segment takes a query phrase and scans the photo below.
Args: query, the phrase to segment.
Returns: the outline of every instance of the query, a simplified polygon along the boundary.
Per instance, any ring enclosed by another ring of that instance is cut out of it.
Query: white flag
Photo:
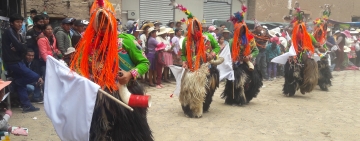
[[[233,68],[232,64],[232,60],[230,51],[230,47],[229,44],[227,44],[222,51],[219,56],[224,58],[224,62],[221,64],[217,66],[218,71],[219,69],[220,75],[220,79],[219,79],[220,81],[224,79],[225,78],[229,80],[234,80],[234,72],[232,66]]]
[[[289,50],[289,52],[283,54],[272,59],[271,62],[277,63],[280,64],[286,64],[287,61],[289,57],[294,56],[296,56],[296,52],[295,51],[294,46],[291,46]]]
[[[62,64],[51,56],[47,56],[46,69],[46,77],[44,95],[44,103],[45,111],[47,115],[51,120],[54,127],[59,137],[63,141],[89,141],[89,134],[97,93],[100,87],[100,86],[81,76],[72,71],[63,64]]]
[[[181,80],[183,75],[185,71],[185,69],[181,67],[177,66],[171,65],[169,67],[171,70],[176,80],[176,87],[173,93],[174,95],[179,96],[181,88]]]

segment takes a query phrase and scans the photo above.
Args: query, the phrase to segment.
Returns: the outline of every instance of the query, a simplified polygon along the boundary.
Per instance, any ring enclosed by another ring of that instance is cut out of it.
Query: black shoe
[[[32,99],[31,102],[34,103],[43,104],[44,103],[43,100],[39,99]]]
[[[31,105],[32,106],[26,107],[23,108],[23,113],[32,112],[39,111],[40,109],[41,108],[37,108]]]

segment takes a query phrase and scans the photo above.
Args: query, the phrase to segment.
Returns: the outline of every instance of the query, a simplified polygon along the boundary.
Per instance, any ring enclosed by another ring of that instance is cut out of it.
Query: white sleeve
[[[0,120],[0,129],[4,128],[5,126],[7,129],[9,118],[10,120],[10,116],[7,114],[4,115],[2,120]]]

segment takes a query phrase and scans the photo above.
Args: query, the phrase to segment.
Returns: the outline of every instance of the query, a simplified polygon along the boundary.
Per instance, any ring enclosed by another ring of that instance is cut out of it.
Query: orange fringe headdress
[[[115,79],[119,70],[118,57],[118,48],[117,27],[114,9],[111,3],[107,0],[98,0],[93,2],[90,12],[91,18],[88,26],[83,37],[79,42],[76,48],[77,50],[72,59],[71,63],[70,68],[85,77],[92,80],[103,88],[108,88],[110,91],[117,90]]]
[[[317,42],[318,41],[322,46],[326,41],[326,33],[327,29],[324,29],[326,26],[324,22],[320,19],[316,19],[318,20],[314,21],[315,25],[314,27],[314,31],[313,35]],[[321,33],[321,35],[318,34]]]
[[[243,46],[244,46],[243,56],[247,56],[251,54],[251,52],[250,41],[254,38],[251,34],[245,22],[244,21],[244,16],[247,10],[247,8],[243,3],[242,8],[242,12],[235,12],[233,17],[232,15],[229,21],[232,21],[234,24],[235,29],[234,32],[232,47],[231,55],[232,57],[232,61],[235,62],[236,62],[238,58],[241,51],[241,47],[243,43],[243,40],[240,38],[242,38],[240,34],[241,29],[244,28],[246,36],[246,40]]]
[[[318,42],[322,45],[325,44],[326,40],[327,26],[327,22],[329,17],[331,13],[330,5],[329,4],[325,4],[324,7],[323,15],[322,17],[315,20],[314,23],[314,31],[313,35]],[[319,36],[319,32],[323,33]]]
[[[301,9],[299,8],[295,10],[298,12],[298,13],[293,22],[293,26],[294,28],[292,34],[292,41],[294,48],[296,52],[296,54],[299,54],[300,52],[299,48],[299,44],[297,43],[301,42],[302,44],[302,50],[307,50],[311,52],[312,53],[314,53],[315,50],[311,40],[310,34],[308,33],[306,29],[305,22],[303,22],[304,14],[303,16],[304,12],[299,10]],[[302,34],[303,36],[301,40],[298,36],[299,31],[300,33],[300,27],[302,30]]]
[[[175,1],[171,1],[173,2],[169,5],[173,5],[175,8],[180,10],[186,14],[188,19],[186,22],[187,26],[188,33],[187,34],[186,51],[186,55],[187,61],[189,68],[191,71],[195,71],[199,69],[201,60],[204,62],[206,62],[207,61],[206,56],[206,50],[204,42],[204,37],[203,39],[202,34],[200,35],[198,35],[193,31],[196,23],[199,29],[199,33],[202,33],[202,27],[201,22],[198,21],[187,8],[184,7],[180,4],[175,3]],[[196,42],[197,52],[195,62],[193,62],[192,49],[191,49],[194,44],[195,39],[199,39]],[[192,67],[194,63],[196,64],[194,65],[196,66]],[[185,19],[182,20],[185,21]]]

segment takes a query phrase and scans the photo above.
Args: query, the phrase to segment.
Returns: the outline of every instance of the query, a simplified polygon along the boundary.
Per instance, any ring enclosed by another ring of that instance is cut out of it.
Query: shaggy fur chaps
[[[152,133],[147,121],[146,112],[147,114],[147,108],[132,108],[135,110],[132,112],[116,103],[112,100],[102,94],[98,94],[97,97],[90,129],[90,141],[137,141],[154,141]],[[128,86],[129,91],[134,94],[145,94],[144,88],[140,86],[140,84],[135,81],[131,81]],[[121,100],[119,93],[114,91],[113,96],[118,99]]]
[[[329,88],[332,84],[331,83],[332,76],[328,60],[325,56],[324,58],[323,58],[319,61],[318,62],[318,69],[319,75],[318,84],[321,89],[321,90],[326,91],[328,91],[328,86]]]
[[[203,112],[207,112],[209,110],[215,90],[219,87],[219,72],[216,66],[212,66],[209,70],[208,65],[209,64],[203,64],[200,69],[194,72],[186,71],[185,72],[182,79],[181,84],[181,89],[179,98],[183,111],[185,115],[191,118],[198,118],[202,117]]]
[[[316,62],[312,59],[307,57],[307,56],[305,52],[302,57],[301,63],[296,60],[291,59],[286,63],[284,67],[285,75],[285,81],[283,89],[283,93],[286,95],[293,96],[296,92],[296,91],[300,89],[300,92],[303,94],[311,92],[317,84],[318,82],[318,67]]]
[[[248,66],[247,64],[242,64],[238,65],[234,65],[233,69],[234,69],[235,80],[234,81],[230,80],[227,80],[226,83],[224,91],[221,95],[221,98],[225,99],[225,103],[229,105],[241,105],[249,103],[253,98],[255,98],[260,91],[260,89],[263,85],[262,81],[262,77],[260,72],[257,68],[256,66],[255,66],[253,71],[249,71]]]

